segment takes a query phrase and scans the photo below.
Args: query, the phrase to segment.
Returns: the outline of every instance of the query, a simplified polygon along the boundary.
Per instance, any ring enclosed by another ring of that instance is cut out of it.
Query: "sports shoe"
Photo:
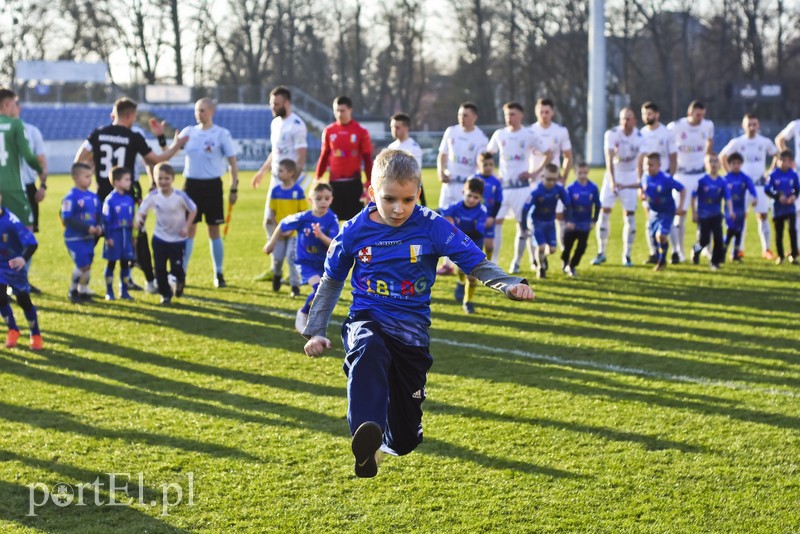
[[[658,255],[656,254],[651,254],[645,262],[645,264],[650,264],[654,265],[658,263]]]
[[[173,295],[177,292],[177,279],[173,274],[169,274],[168,277],[168,284],[170,288]]]
[[[19,330],[9,329],[7,333],[5,344],[5,348],[12,348],[16,347],[20,334]]]
[[[308,314],[301,311],[303,310],[298,310],[296,317],[295,324],[295,328],[301,335],[306,326],[308,321]]]
[[[124,291],[121,291],[120,298],[124,300],[130,301],[134,301],[135,300],[126,290],[122,290]]]
[[[776,265],[780,265],[784,263],[784,258],[780,257],[776,257],[774,261]]]
[[[671,263],[674,265],[680,264],[681,260],[680,256],[678,252],[673,252],[671,258]]]
[[[731,256],[731,261],[741,263],[743,255],[741,255],[738,251],[734,251],[734,252]]]
[[[297,286],[291,286],[291,292],[290,294],[292,298],[296,298],[300,296],[300,288]]]
[[[692,261],[694,265],[698,265],[700,260],[700,251],[695,248],[693,248],[692,253]]]
[[[82,292],[79,288],[78,290],[80,299],[84,301],[91,301],[95,295],[96,294],[87,287]]]
[[[441,276],[446,276],[453,275],[454,273],[454,268],[448,265],[444,264],[436,271],[436,275]]]
[[[41,290],[32,284],[29,284],[29,293],[32,294],[41,294],[42,292]]]
[[[596,256],[596,258],[590,263],[593,265],[601,265],[601,264],[606,262],[606,258],[605,254],[601,253]]]
[[[541,279],[545,279],[546,278],[547,266],[543,263],[536,271],[537,278]]]
[[[130,291],[142,291],[143,289],[142,287],[137,284],[131,279],[127,284],[127,290]]]
[[[30,350],[43,350],[43,340],[40,334],[30,335]]]
[[[667,265],[666,264],[665,262],[661,262],[661,263],[656,264],[653,269],[655,271],[661,271],[665,270]]]
[[[456,283],[454,291],[454,297],[455,301],[460,303],[464,300],[465,292],[465,284],[460,283]]]
[[[371,478],[376,476],[378,468],[376,458],[376,454],[380,449],[382,442],[383,432],[380,426],[376,422],[369,421],[361,424],[355,432],[351,442],[351,449],[353,453],[355,461],[354,470],[356,476],[360,478]]]
[[[162,296],[160,300],[160,304],[164,306],[170,306],[172,302],[172,301],[171,297]]]
[[[798,259],[796,256],[790,255],[787,257],[787,261],[791,264],[798,264]]]
[[[631,260],[630,256],[624,256],[622,261],[622,265],[625,267],[633,267],[633,264]]]
[[[146,282],[144,289],[145,292],[149,294],[157,294],[158,292],[158,285],[156,280],[154,280]],[[173,274],[168,276],[174,278]]]
[[[227,285],[222,274],[223,273],[217,273],[214,280],[214,286],[217,288],[225,288],[228,286]]]
[[[82,302],[81,294],[79,293],[77,289],[68,292],[68,298],[71,303],[76,304]]]
[[[711,271],[717,271],[721,268],[720,267],[719,265],[715,263],[711,263],[710,267]]]
[[[273,281],[274,273],[271,271],[266,271],[256,276],[253,280],[257,282]]]
[[[105,298],[106,301],[114,301],[115,299],[115,295],[112,293],[106,293]]]
[[[509,274],[519,274],[521,271],[519,264],[512,264],[509,269]]]
[[[472,302],[468,302],[463,304],[462,308],[466,314],[474,314],[475,312],[475,307],[473,303]]]
[[[185,286],[185,282],[180,281],[176,281],[174,292],[175,297],[182,297],[184,293]]]
[[[577,273],[574,266],[568,265],[565,269],[565,273],[570,277],[577,277]]]
[[[737,256],[740,260],[741,259],[745,257],[743,250],[738,250],[737,252]]]
[[[281,278],[276,276],[277,277],[273,277],[272,282],[272,288],[274,292],[278,292],[280,290],[281,284]]]
[[[773,253],[769,248],[762,253],[762,257],[768,260],[773,260],[777,259],[777,254]]]

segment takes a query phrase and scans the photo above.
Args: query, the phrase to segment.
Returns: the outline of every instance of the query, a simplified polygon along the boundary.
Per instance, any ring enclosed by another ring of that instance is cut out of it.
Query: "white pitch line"
[[[456,347],[473,349],[485,352],[512,355],[532,360],[570,367],[581,367],[616,373],[649,378],[666,381],[680,382],[712,387],[719,387],[734,390],[752,392],[796,398],[800,396],[797,392],[781,389],[756,387],[737,382],[716,380],[708,378],[673,374],[598,362],[590,360],[578,360],[538,354],[516,349],[503,348],[439,338],[431,338],[431,342]],[[292,319],[296,316],[290,313],[260,306],[221,301],[219,302],[232,308],[258,312],[282,318]],[[339,321],[331,320],[332,324],[342,325]],[[190,299],[201,301],[206,299],[196,299],[189,297]]]

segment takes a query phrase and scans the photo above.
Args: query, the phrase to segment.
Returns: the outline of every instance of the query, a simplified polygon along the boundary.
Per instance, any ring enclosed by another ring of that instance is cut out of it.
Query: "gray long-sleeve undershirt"
[[[344,282],[332,279],[325,274],[322,278],[311,307],[307,324],[301,335],[309,339],[314,336],[326,337],[327,328],[335,306],[339,299],[344,286]],[[484,259],[468,274],[490,288],[503,293],[512,300],[518,300],[509,293],[509,288],[514,285],[521,284],[528,284],[526,279],[516,276],[509,275],[496,264]]]

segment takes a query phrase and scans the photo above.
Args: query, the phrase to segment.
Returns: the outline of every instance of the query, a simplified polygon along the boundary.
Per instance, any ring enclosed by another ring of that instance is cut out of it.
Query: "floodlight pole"
[[[591,0],[590,5],[588,43],[589,54],[588,91],[588,124],[586,138],[586,154],[588,162],[592,165],[604,165],[603,140],[606,124],[606,42],[604,33],[605,21],[605,0]]]

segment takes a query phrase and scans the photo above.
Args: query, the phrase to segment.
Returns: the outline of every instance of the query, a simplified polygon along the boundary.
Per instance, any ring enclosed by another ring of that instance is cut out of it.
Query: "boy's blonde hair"
[[[384,149],[376,158],[373,165],[371,186],[376,190],[380,189],[387,183],[392,182],[405,183],[411,181],[416,183],[419,189],[421,186],[421,171],[415,158],[409,153],[402,150]]]

